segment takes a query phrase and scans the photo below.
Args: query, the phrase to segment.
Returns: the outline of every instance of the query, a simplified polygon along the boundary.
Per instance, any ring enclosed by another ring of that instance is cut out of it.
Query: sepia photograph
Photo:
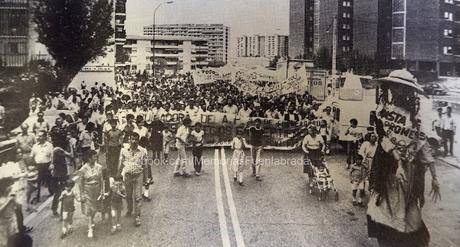
[[[0,0],[0,247],[220,247],[320,247],[460,247],[460,139],[455,126],[460,123],[460,0]]]

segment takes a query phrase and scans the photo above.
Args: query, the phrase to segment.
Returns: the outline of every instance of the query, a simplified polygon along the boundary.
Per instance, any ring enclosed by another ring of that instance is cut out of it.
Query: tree
[[[113,8],[113,2],[108,0],[42,0],[37,3],[33,19],[36,24],[36,30],[38,34],[38,41],[46,46],[48,51],[55,61],[55,67],[57,72],[59,88],[63,89],[66,88],[76,74],[89,62],[100,56],[105,56],[108,46],[113,43],[109,40],[112,36],[114,32],[111,24]]]
[[[326,47],[321,47],[318,51],[314,56],[313,58],[315,66],[321,69],[329,69],[329,71],[332,67],[332,57],[329,51]]]

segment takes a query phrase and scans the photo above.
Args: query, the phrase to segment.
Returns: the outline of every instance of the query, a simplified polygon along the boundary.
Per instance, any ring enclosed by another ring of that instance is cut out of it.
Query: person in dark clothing
[[[249,128],[249,141],[251,153],[252,160],[252,164],[253,176],[255,176],[257,181],[262,181],[262,178],[260,177],[261,161],[260,161],[263,148],[264,144],[263,135],[264,135],[264,131],[261,125],[261,121],[260,119],[256,119],[255,121],[255,125],[250,127]]]
[[[57,210],[58,209],[59,199],[64,188],[66,182],[68,178],[68,174],[67,163],[66,157],[71,157],[71,154],[66,151],[63,146],[56,146],[53,150],[53,161],[51,166],[52,174],[51,185],[53,188],[54,195],[51,208],[53,212],[53,216],[58,216],[59,214]]]
[[[105,137],[104,142],[106,146],[106,162],[109,176],[115,176],[118,172],[118,165],[120,153],[122,145],[123,137],[123,132],[117,128],[117,120],[112,119],[108,121],[111,127],[105,134],[104,137]]]

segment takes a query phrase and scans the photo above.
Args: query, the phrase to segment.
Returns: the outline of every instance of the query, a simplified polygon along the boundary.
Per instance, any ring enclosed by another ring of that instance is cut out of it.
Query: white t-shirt
[[[232,148],[236,150],[240,150],[243,149],[244,145],[244,140],[242,138],[234,137],[231,144]]]
[[[238,114],[238,107],[236,105],[228,106],[230,105],[225,105],[223,108],[223,112],[225,113],[232,114],[236,114],[234,115]]]
[[[134,132],[138,134],[140,138],[145,137],[147,137],[148,133],[148,129],[144,126],[140,127],[141,128],[137,127],[134,130]]]
[[[322,147],[324,147],[324,142],[323,138],[319,135],[317,135],[313,138],[312,136],[308,135],[306,135],[303,140],[302,145],[303,146],[304,146],[308,149],[319,149]]]
[[[456,129],[456,127],[454,119],[451,115],[451,117],[445,116],[443,124],[443,127],[441,127],[445,130],[455,131]]]
[[[45,142],[42,144],[38,143],[34,144],[31,151],[31,155],[34,159],[35,163],[39,163],[39,164],[52,162],[53,147],[51,143],[47,142]]]
[[[189,134],[189,128],[188,128],[183,125],[179,127],[176,134],[176,138],[180,139],[181,140],[186,143],[187,142],[187,138]],[[177,143],[176,141],[176,146],[181,147],[183,146],[183,143],[179,141]]]
[[[194,140],[198,143],[202,143],[204,134],[204,131],[202,130],[198,132],[194,130],[191,133],[191,135],[196,139]],[[199,146],[202,144],[198,144]]]

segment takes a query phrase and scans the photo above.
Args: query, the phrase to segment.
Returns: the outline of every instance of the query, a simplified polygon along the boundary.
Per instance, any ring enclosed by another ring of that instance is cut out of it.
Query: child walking
[[[363,158],[361,155],[357,155],[356,162],[351,166],[350,173],[351,182],[352,186],[353,206],[357,206],[364,207],[362,200],[364,196],[364,191],[366,178],[368,173],[366,167],[362,164]],[[358,191],[359,189],[359,193],[358,195]]]
[[[123,184],[123,178],[120,174],[114,178],[114,181],[111,187],[111,208],[112,222],[112,226],[111,233],[113,234],[117,231],[121,231],[121,214],[123,207],[123,199],[126,198],[126,192],[125,188]]]
[[[62,210],[62,218],[63,222],[61,238],[63,238],[68,234],[72,233],[73,214],[75,210],[75,206],[74,202],[75,198],[75,193],[73,189],[75,182],[70,179],[66,181],[65,185],[65,189],[61,194],[60,198]]]
[[[165,164],[169,164],[169,154],[171,147],[175,146],[174,145],[174,141],[175,139],[172,131],[170,127],[168,127],[162,131],[163,141],[163,154],[164,162]]]
[[[245,162],[245,154],[243,149],[246,146],[244,138],[239,134],[236,134],[232,141],[231,146],[234,151],[233,150],[232,161],[232,168],[234,181],[239,183],[240,186],[244,186],[243,181],[243,174]]]
[[[201,123],[196,123],[195,125],[195,129],[191,132],[191,136],[193,140],[192,143],[192,150],[193,162],[196,176],[200,176],[201,175],[202,165],[202,160],[203,144],[204,130],[203,132]]]

